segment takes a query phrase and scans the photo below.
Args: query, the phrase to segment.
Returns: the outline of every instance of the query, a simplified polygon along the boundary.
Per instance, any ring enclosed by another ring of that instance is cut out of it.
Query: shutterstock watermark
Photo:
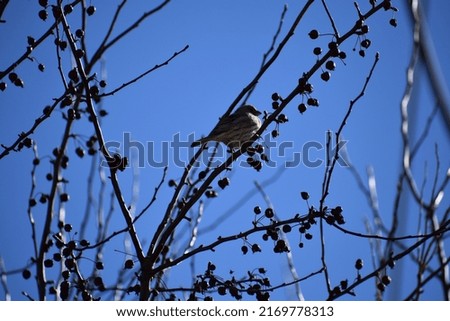
[[[185,168],[200,147],[190,147],[195,138],[193,133],[182,138],[179,132],[173,136],[171,141],[149,141],[143,142],[132,139],[130,132],[123,132],[122,141],[107,141],[105,146],[111,154],[119,153],[123,158],[133,159],[133,165],[142,168],[146,167],[163,168],[170,165]],[[264,147],[265,161],[263,166],[275,168],[281,166],[289,168],[300,166],[311,168],[316,168],[326,164],[327,160],[332,160],[337,155],[337,165],[348,168],[349,164],[342,154],[346,147],[348,140],[341,140],[337,145],[334,141],[327,142],[327,137],[332,137],[328,131],[323,141],[307,141],[301,144],[290,141],[273,140],[270,134],[266,134],[254,143]],[[217,144],[210,142],[197,161],[195,166],[199,166],[209,164],[210,167],[216,167],[223,163],[230,155],[230,149],[223,144]],[[250,167],[244,154],[231,166]],[[101,166],[108,167],[107,162],[103,159]]]

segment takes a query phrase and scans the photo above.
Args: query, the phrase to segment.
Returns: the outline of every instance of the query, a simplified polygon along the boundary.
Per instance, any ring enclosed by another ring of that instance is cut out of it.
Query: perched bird
[[[192,143],[191,147],[203,145],[210,141],[215,141],[223,143],[232,149],[241,147],[245,143],[251,139],[261,126],[261,120],[257,117],[262,113],[251,105],[244,105],[240,107],[233,113],[225,117],[221,118],[217,124],[210,133],[210,134],[203,138]]]

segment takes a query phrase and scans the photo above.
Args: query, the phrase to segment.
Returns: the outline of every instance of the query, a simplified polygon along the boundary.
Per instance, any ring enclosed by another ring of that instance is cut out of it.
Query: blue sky
[[[102,122],[105,140],[123,145],[125,137],[144,146],[144,161],[150,154],[157,160],[169,158],[167,179],[179,179],[183,170],[174,164],[172,150],[162,156],[162,147],[178,136],[181,140],[206,135],[242,89],[254,77],[271,42],[285,2],[271,1],[175,1],[145,22],[104,56],[104,69],[95,68],[99,79],[106,78],[109,91],[163,61],[189,44],[189,49],[164,67],[102,102],[101,107],[109,112]],[[297,167],[281,170],[283,164],[311,144],[325,146],[326,131],[336,131],[352,99],[359,94],[377,50],[381,57],[364,97],[357,104],[343,133],[349,158],[364,179],[367,166],[372,166],[375,171],[380,211],[388,223],[391,214],[401,160],[400,103],[405,84],[405,74],[412,46],[411,21],[404,2],[393,1],[400,10],[395,16],[399,23],[396,29],[388,24],[393,12],[380,12],[368,20],[372,44],[363,59],[352,48],[358,46],[354,37],[342,45],[347,54],[346,62],[335,61],[337,66],[329,82],[323,82],[317,73],[311,80],[314,86],[314,96],[320,100],[320,108],[311,108],[301,116],[297,110],[301,97],[286,108],[289,122],[280,126],[280,135],[275,142],[291,142],[285,156],[272,155],[277,167],[264,167],[261,172],[236,166],[220,178],[229,177],[231,184],[213,200],[206,200],[202,226],[217,225],[213,231],[200,235],[197,244],[207,244],[219,235],[226,236],[250,228],[255,204],[266,207],[262,194],[256,192],[224,220],[217,220],[244,195],[255,188],[255,183],[276,177],[276,182],[264,188],[279,217],[286,219],[297,213],[307,213],[307,205],[300,198],[300,191],[309,191],[311,205],[319,205],[324,166],[308,167],[304,160]],[[28,130],[46,105],[63,90],[55,62],[55,49],[52,40],[35,49],[32,56],[47,66],[44,73],[38,72],[37,63],[28,60],[15,70],[26,81],[24,90],[8,83],[7,91],[0,93],[0,143],[10,145],[21,131]],[[0,232],[0,253],[8,270],[24,267],[32,254],[31,232],[26,212],[31,183],[32,151],[25,150],[2,159],[0,169],[0,198],[2,202]],[[312,7],[277,61],[260,81],[249,101],[260,110],[271,111],[271,96],[274,91],[285,96],[296,86],[299,76],[313,65],[316,59],[311,50],[317,46],[326,46],[331,37],[324,36],[314,41],[307,36],[311,28],[327,34],[333,31],[318,0]],[[218,267],[217,273],[226,278],[232,269],[237,277],[259,266],[266,266],[273,285],[291,281],[285,255],[272,253],[271,244],[262,242],[259,234],[248,241],[261,243],[263,253],[240,255],[241,241],[233,242],[196,259],[194,274],[201,274],[206,268],[206,262],[213,261]],[[51,24],[37,18],[38,1],[16,1],[9,4],[3,18],[8,22],[0,25],[0,69],[4,69],[25,51],[27,36],[39,37]],[[356,276],[353,266],[356,258],[363,258],[367,265],[363,272],[371,272],[370,242],[336,232],[330,228],[326,230],[328,264],[333,284]],[[69,181],[66,187],[72,198],[66,206],[67,220],[77,226],[84,212],[91,158],[78,159],[73,151],[94,131],[86,118],[75,124],[74,132],[83,135],[69,143],[70,166],[64,175]],[[371,218],[371,210],[348,169],[339,166],[335,171],[328,201],[330,207],[343,206],[347,229],[366,233],[364,221]],[[449,163],[449,138],[441,119],[437,117],[421,152],[413,164],[414,173],[429,192],[435,165],[434,144],[439,143],[442,178]],[[56,109],[51,118],[32,135],[43,161],[36,173],[38,181],[37,192],[50,190],[44,175],[51,169],[47,157],[60,140],[64,124],[60,111]],[[133,199],[133,178],[139,190],[136,206],[137,213],[147,204],[164,171],[145,162],[145,167],[119,173],[124,198],[129,202]],[[450,44],[447,39],[448,19],[441,12],[449,12],[450,5],[446,0],[427,3],[426,11],[438,57],[448,88]],[[414,94],[412,132],[417,138],[435,104],[422,65],[418,70],[419,78]],[[321,267],[319,233],[317,228],[312,239],[302,250],[295,246],[299,241],[297,232],[289,235],[295,264],[300,278]],[[116,6],[93,1],[98,10],[87,22],[86,40],[91,54],[102,38]],[[171,196],[171,189],[164,183],[157,201],[137,227],[143,243],[148,244],[153,229]],[[119,236],[109,244],[105,259],[105,279],[113,281],[126,256],[126,238]],[[341,34],[353,25],[357,15],[352,1],[328,2]],[[326,299],[324,278],[321,274],[301,284],[306,300]],[[147,2],[131,1],[117,23],[117,30],[122,30],[149,8]],[[22,289],[35,296],[33,280],[24,281],[20,275],[7,278],[14,299],[23,300]],[[189,286],[190,261],[171,269],[168,286]],[[402,232],[416,234],[418,209],[405,201],[404,210],[409,216]],[[286,33],[302,5],[297,1],[286,1],[288,8],[281,35]],[[357,290],[357,299],[370,300],[374,298],[373,283],[368,282]],[[116,204],[110,231],[125,227]],[[273,294],[274,299],[295,299],[292,288],[285,288]],[[46,208],[38,204],[33,213],[39,229]],[[325,149],[312,149],[307,159],[325,160]],[[388,293],[387,298],[399,299],[411,290],[406,286],[398,286],[400,293]],[[72,67],[72,61],[66,53],[61,61],[66,71]],[[441,297],[433,289],[424,293],[423,298],[434,299]],[[68,18],[74,29],[80,26],[75,14]],[[104,212],[109,210],[109,186],[105,196]],[[368,1],[360,1],[363,12],[369,8]],[[181,154],[186,162],[189,149],[182,149]],[[444,209],[449,205],[447,194],[441,204]],[[95,183],[95,196],[101,187]],[[398,276],[394,284],[407,277]],[[156,150],[148,151],[152,143]],[[87,259],[84,268],[90,269]]]

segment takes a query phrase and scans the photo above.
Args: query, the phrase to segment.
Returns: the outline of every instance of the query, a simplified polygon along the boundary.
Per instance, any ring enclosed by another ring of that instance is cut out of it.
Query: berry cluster
[[[241,300],[244,294],[251,296],[255,296],[258,301],[266,301],[270,299],[270,294],[267,290],[271,285],[269,280],[265,275],[267,271],[263,268],[259,268],[253,271],[247,271],[246,277],[238,279],[234,276],[234,272],[230,271],[231,277],[226,279],[215,274],[216,269],[216,265],[210,262],[209,262],[206,270],[202,275],[198,275],[197,279],[194,283],[192,291],[189,296],[189,300],[196,301],[200,299],[198,295],[199,294],[203,295],[203,300],[208,301],[212,300],[212,297],[208,295],[208,293],[217,291],[220,296],[224,296],[228,294],[236,300]]]

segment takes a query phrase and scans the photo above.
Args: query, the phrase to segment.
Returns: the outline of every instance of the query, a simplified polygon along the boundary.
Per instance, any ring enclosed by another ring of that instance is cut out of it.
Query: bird
[[[255,134],[261,126],[261,121],[258,116],[262,114],[252,105],[247,104],[240,107],[233,113],[227,116],[220,118],[217,124],[207,136],[198,140],[193,142],[191,146],[192,147],[204,145],[211,141],[221,142],[223,143],[232,149],[239,148],[245,143],[249,141]]]

